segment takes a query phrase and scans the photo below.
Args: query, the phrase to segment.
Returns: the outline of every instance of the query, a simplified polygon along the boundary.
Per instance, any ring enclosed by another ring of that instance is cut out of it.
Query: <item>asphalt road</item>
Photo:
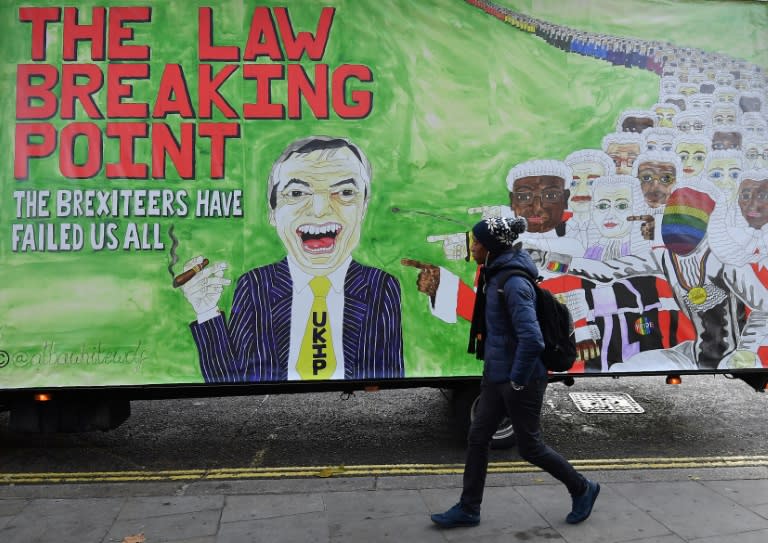
[[[132,417],[115,431],[78,434],[30,435],[9,432],[7,412],[0,414],[0,473],[160,470],[420,463],[462,463],[465,443],[455,430],[450,404],[441,390],[421,388],[407,390],[360,392],[346,398],[338,393],[328,393],[132,402]],[[579,378],[573,388],[554,383],[548,390],[543,417],[545,440],[572,459],[757,455],[768,455],[768,394],[757,393],[742,382],[719,376],[684,376],[682,386],[665,385],[663,377]],[[573,392],[600,394],[628,394],[644,409],[644,413],[582,413],[568,394]],[[518,460],[516,449],[493,451],[492,461]]]

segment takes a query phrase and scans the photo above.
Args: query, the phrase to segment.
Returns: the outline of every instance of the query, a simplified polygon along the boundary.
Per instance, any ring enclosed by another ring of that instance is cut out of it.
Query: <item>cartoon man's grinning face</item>
[[[361,224],[366,210],[365,185],[360,161],[348,147],[330,150],[317,150],[304,155],[293,155],[280,165],[276,173],[276,205],[271,214],[271,221],[276,227],[278,235],[289,253],[303,270],[312,275],[325,275],[337,269],[350,255],[359,242]]]

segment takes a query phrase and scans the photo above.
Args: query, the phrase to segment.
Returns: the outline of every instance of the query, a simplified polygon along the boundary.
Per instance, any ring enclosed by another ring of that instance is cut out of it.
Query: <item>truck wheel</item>
[[[456,422],[457,434],[465,441],[475,410],[480,391],[479,383],[455,388],[452,397],[454,418]],[[495,449],[503,449],[510,448],[515,445],[516,440],[512,426],[508,418],[505,417],[499,426],[498,431],[494,435],[490,446]]]
[[[452,411],[454,424],[454,428],[456,436],[461,442],[466,443],[468,433],[471,422],[473,401],[475,401],[479,393],[479,385],[471,384],[453,389],[451,398],[452,402]]]
[[[492,437],[491,446],[492,449],[507,449],[513,447],[516,443],[516,439],[511,421],[508,417],[504,417],[501,421],[496,432]],[[470,415],[471,420],[474,419],[478,398],[475,398],[472,404]]]

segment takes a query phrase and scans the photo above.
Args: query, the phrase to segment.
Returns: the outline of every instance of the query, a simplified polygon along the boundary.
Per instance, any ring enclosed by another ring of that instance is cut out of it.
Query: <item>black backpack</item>
[[[545,345],[544,351],[540,355],[542,361],[547,369],[554,372],[564,372],[570,370],[577,357],[577,353],[573,320],[567,307],[555,298],[553,294],[546,289],[542,289],[531,275],[522,270],[515,269],[502,271],[499,275],[498,292],[503,299],[503,287],[510,276],[515,275],[525,277],[533,286],[536,293],[536,312]]]

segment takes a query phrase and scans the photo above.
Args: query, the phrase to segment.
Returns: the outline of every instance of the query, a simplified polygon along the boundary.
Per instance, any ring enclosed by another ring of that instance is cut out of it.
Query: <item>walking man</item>
[[[432,515],[431,520],[443,528],[477,525],[480,521],[480,510],[487,471],[490,441],[505,413],[512,420],[521,457],[544,470],[565,484],[572,497],[572,510],[565,521],[575,525],[589,517],[601,486],[585,478],[563,457],[543,443],[540,433],[540,417],[543,400],[548,381],[546,369],[539,357],[544,344],[536,313],[536,291],[526,277],[514,275],[509,277],[503,285],[498,284],[500,271],[514,269],[525,271],[533,277],[538,277],[538,270],[527,252],[513,246],[519,235],[526,230],[527,222],[524,218],[495,218],[484,219],[473,227],[474,240],[471,246],[472,257],[482,266],[473,320],[471,346],[478,337],[483,345],[484,370],[477,412],[470,429],[463,481],[463,491],[459,502],[446,512]]]

